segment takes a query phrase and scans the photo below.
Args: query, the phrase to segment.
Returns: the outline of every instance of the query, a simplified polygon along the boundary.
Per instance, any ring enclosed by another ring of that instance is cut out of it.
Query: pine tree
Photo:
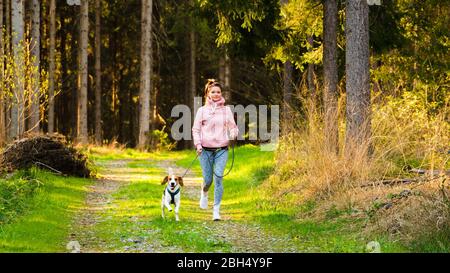
[[[370,127],[371,125],[370,100],[369,71],[369,9],[366,1],[354,0],[347,0],[346,5],[346,24],[345,28],[346,40],[346,96],[347,100],[346,111],[346,154],[350,154],[353,150],[363,144],[368,144],[371,133]]]

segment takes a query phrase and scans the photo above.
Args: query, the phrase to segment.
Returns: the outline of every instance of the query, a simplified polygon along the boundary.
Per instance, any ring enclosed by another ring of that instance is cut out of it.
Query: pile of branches
[[[25,169],[34,166],[52,171],[60,174],[81,177],[90,177],[91,173],[88,167],[86,156],[79,152],[74,148],[68,145],[64,137],[57,135],[39,135],[35,136],[27,137],[15,141],[6,147],[1,156],[1,166],[9,172],[19,169]]]

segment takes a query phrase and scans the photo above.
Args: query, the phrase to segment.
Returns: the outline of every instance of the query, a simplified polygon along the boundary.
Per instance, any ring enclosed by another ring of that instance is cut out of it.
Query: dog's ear
[[[166,184],[168,181],[169,177],[167,175],[163,180],[161,184],[162,185]]]
[[[181,186],[184,186],[183,179],[183,178],[179,176],[178,179],[180,180],[178,181]]]

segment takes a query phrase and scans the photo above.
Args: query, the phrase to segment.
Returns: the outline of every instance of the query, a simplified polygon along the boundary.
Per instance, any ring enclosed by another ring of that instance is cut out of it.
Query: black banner
[[[9,263],[16,270],[26,267],[36,270],[40,267],[45,270],[55,269],[59,272],[90,272],[95,269],[101,272],[107,269],[120,270],[126,272],[153,272],[163,270],[162,272],[278,272],[282,270],[293,270],[297,272],[304,272],[321,271],[334,272],[338,270],[363,272],[367,270],[373,271],[378,269],[383,272],[387,269],[403,272],[407,269],[413,269],[422,266],[426,266],[428,272],[435,265],[437,266],[450,258],[450,254],[350,254],[274,253],[179,253],[175,254],[157,253],[134,254],[107,253],[92,254],[86,253],[76,253],[72,254],[0,254],[0,261],[5,268]],[[428,259],[435,260],[431,263]]]

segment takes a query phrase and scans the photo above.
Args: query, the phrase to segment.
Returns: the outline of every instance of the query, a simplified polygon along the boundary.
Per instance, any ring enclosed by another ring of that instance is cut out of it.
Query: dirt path
[[[108,219],[107,211],[113,211],[114,205],[112,194],[116,192],[119,188],[125,186],[136,177],[142,178],[143,175],[132,171],[127,165],[128,160],[113,160],[104,165],[106,169],[102,178],[89,187],[84,209],[75,217],[68,241],[78,241],[81,247],[81,252],[111,252],[111,244],[95,235],[95,226],[99,223]],[[258,224],[232,220],[225,212],[221,217],[225,220],[219,222],[207,221],[202,222],[202,228],[210,231],[218,240],[223,241],[232,246],[232,252],[295,252],[299,251],[287,236],[276,236],[266,233]],[[158,230],[142,230],[148,220],[130,215],[130,220],[134,223],[132,229],[148,235],[135,237],[132,231],[127,235],[120,238],[127,245],[119,249],[115,249],[114,252],[184,252],[174,245],[168,245],[158,241],[157,236],[151,236]],[[191,169],[184,178],[183,198],[195,201],[199,200],[202,178],[201,173],[194,173]],[[163,175],[170,166],[177,173],[182,174],[186,172],[184,168],[176,166],[175,162],[170,160],[155,161],[155,165],[160,168]]]
[[[76,241],[80,244],[81,252],[103,252],[102,246],[108,242],[99,241],[99,240],[94,231],[95,225],[100,221],[102,221],[102,217],[101,213],[105,210],[113,206],[113,202],[112,194],[121,186],[126,184],[126,181],[115,178],[114,176],[118,174],[113,170],[120,168],[126,168],[128,162],[124,160],[112,161],[105,165],[110,172],[110,175],[106,175],[101,179],[95,181],[92,185],[88,187],[88,193],[85,201],[85,205],[79,213],[78,213],[73,221],[72,230],[68,241]]]

